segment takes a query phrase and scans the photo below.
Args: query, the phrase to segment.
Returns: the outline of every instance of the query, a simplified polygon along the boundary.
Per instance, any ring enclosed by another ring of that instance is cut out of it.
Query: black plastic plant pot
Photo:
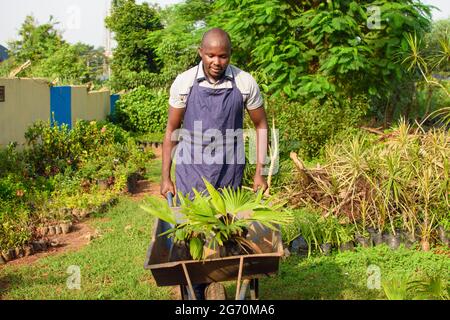
[[[190,253],[188,245],[183,241],[182,242],[178,242],[172,243],[172,245],[169,254],[169,261],[174,262],[172,261],[192,260],[192,257]]]
[[[381,233],[373,232],[375,233],[371,233],[371,238],[373,245],[378,246],[376,245],[381,245],[383,242],[383,237]]]
[[[445,230],[445,228],[441,226],[438,226],[437,230],[438,232],[439,239],[441,243],[447,246],[450,246],[450,232]]]
[[[355,239],[358,244],[362,247],[370,247],[371,245],[371,241],[370,237],[365,237],[361,235],[356,235]]]
[[[324,244],[320,244],[320,246],[322,250],[323,254],[327,256],[331,254],[332,246],[332,244],[330,243],[322,243]]]
[[[354,244],[351,240],[350,242],[346,242],[341,244],[339,247],[339,251],[343,252],[346,251],[353,251],[354,249]]]
[[[308,245],[305,239],[301,236],[300,236],[291,242],[291,244],[289,250],[293,253],[295,253],[302,256],[308,254]]]
[[[391,234],[384,234],[383,236],[383,240],[386,245],[391,249],[395,250],[396,249],[400,246],[401,242],[401,238],[400,234],[395,234],[397,235]]]

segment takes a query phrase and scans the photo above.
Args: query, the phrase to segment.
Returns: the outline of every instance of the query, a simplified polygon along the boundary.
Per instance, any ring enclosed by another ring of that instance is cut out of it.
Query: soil
[[[77,223],[71,227],[71,232],[67,234],[61,234],[52,236],[48,236],[49,241],[56,246],[51,246],[45,251],[35,253],[26,257],[16,259],[12,260],[7,263],[8,266],[15,266],[28,265],[44,257],[61,253],[69,252],[78,250],[89,243],[92,237],[95,233],[95,230],[86,223]]]

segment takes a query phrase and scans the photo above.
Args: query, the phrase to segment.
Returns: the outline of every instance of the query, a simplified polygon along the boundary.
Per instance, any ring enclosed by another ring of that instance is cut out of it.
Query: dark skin
[[[229,63],[231,55],[231,47],[229,39],[223,31],[214,29],[204,37],[201,46],[198,51],[203,63],[205,75],[211,83],[215,83],[223,77]],[[170,105],[167,125],[162,150],[162,176],[160,190],[161,195],[165,196],[170,191],[174,196],[176,193],[175,187],[170,174],[172,163],[171,153],[178,142],[170,140],[173,132],[181,127],[184,116],[185,108],[174,108]],[[266,154],[268,125],[264,108],[261,107],[254,110],[248,110],[249,115],[257,131],[257,156],[256,172],[254,177],[253,186],[254,191],[262,188],[264,192],[267,188],[267,183],[262,173],[264,155]]]

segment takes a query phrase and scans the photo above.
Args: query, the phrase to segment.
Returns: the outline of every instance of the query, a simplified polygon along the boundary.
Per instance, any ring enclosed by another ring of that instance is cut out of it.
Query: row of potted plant
[[[0,250],[8,250],[20,246],[39,236],[57,234],[67,229],[65,222],[81,220],[93,212],[104,211],[119,194],[136,190],[137,182],[145,172],[145,168],[154,156],[151,151],[142,152],[132,137],[125,131],[110,123],[104,123],[80,121],[70,130],[65,126],[59,127],[48,123],[38,122],[31,126],[26,134],[27,142],[23,149],[14,144],[0,150],[0,243]],[[41,229],[36,233],[36,227]]]
[[[420,246],[425,251],[429,250],[438,229],[443,228],[444,233],[450,231],[449,215],[450,203],[448,194],[450,169],[449,163],[450,143],[448,132],[444,127],[428,129],[419,126],[413,127],[402,120],[397,127],[389,129],[389,132],[380,132],[376,135],[360,131],[356,134],[338,138],[324,149],[324,164],[316,167],[307,168],[295,154],[290,155],[296,167],[295,183],[286,188],[291,191],[282,195],[289,200],[290,205],[300,207],[307,203],[321,211],[323,215],[332,215],[347,218],[349,223],[361,225],[360,233],[372,226],[379,230],[386,231],[395,235],[397,229],[403,229],[412,234],[418,233],[421,237]],[[394,235],[392,242],[397,242]]]
[[[392,249],[396,249],[402,244],[406,247],[410,248],[414,245],[419,245],[422,239],[421,234],[421,229],[417,228],[411,232],[407,230],[396,228],[392,231],[390,228],[380,231],[373,227],[367,227],[361,224],[354,224],[344,217],[340,218],[333,215],[322,216],[320,212],[310,209],[293,210],[294,222],[289,225],[283,226],[283,241],[291,251],[298,253],[310,255],[315,249],[327,255],[333,249],[337,249],[340,251],[353,250],[355,245],[366,247],[378,245],[384,243]],[[431,240],[438,244],[445,246],[449,246],[449,240],[450,232],[443,227],[437,226],[431,234]]]

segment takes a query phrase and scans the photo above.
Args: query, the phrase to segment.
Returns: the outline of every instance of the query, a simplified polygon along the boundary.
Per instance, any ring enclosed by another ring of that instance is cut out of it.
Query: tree
[[[204,0],[187,0],[186,2],[170,6],[160,12],[161,21],[165,28],[148,33],[147,44],[153,48],[156,55],[156,59],[159,69],[159,73],[155,80],[156,85],[162,87],[166,87],[170,85],[177,75],[198,63],[199,59],[197,50],[206,26],[205,21],[206,17],[211,13],[212,7],[210,1]]]
[[[156,30],[163,28],[162,27],[157,11],[146,3],[139,5],[135,3],[135,0],[117,0],[113,2],[111,15],[105,19],[106,26],[114,32],[115,38],[118,44],[113,53],[114,58],[111,66],[113,74],[111,81],[112,87],[116,89],[129,89],[142,84],[147,84],[153,73],[158,72],[158,67],[155,60],[156,56],[152,47],[148,45],[146,40],[149,32]]]
[[[33,62],[49,57],[53,54],[65,43],[60,34],[55,28],[58,23],[53,21],[53,17],[50,16],[49,22],[41,25],[30,15],[26,17],[19,31],[20,40],[9,42],[8,44],[9,50],[11,54],[19,65],[29,60]]]
[[[400,86],[406,75],[406,69],[395,58],[395,54],[402,48],[407,48],[407,43],[403,36],[406,32],[414,32],[421,36],[430,29],[431,21],[430,7],[413,0],[377,1],[344,0],[340,1],[306,1],[272,0],[263,2],[256,0],[218,0],[214,2],[215,13],[208,22],[210,25],[221,26],[231,34],[234,45],[234,60],[239,64],[254,72],[265,91],[274,95],[284,95],[292,99],[307,101],[313,98],[323,100],[330,96],[341,98],[353,97],[363,92],[378,100],[379,109],[387,105],[385,114],[391,118],[400,93]],[[372,18],[372,6],[377,6],[380,14],[379,25],[370,23]]]
[[[45,77],[53,80],[57,79],[59,84],[70,84],[85,83],[90,80],[89,70],[85,59],[79,55],[79,51],[76,46],[65,43],[48,58],[40,60],[37,65],[32,68],[32,74],[36,77]]]
[[[19,40],[11,42],[9,44],[11,56],[6,63],[2,64],[1,74],[6,75],[13,69],[22,64],[28,60],[31,62],[31,67],[24,70],[21,74],[30,77],[45,77],[52,81],[58,79],[58,84],[83,84],[101,77],[104,56],[101,48],[97,49],[86,44],[80,43],[72,45],[63,40],[58,30],[54,27],[59,23],[54,21],[52,16],[50,16],[49,22],[40,25],[32,16],[27,16],[19,31]]]

